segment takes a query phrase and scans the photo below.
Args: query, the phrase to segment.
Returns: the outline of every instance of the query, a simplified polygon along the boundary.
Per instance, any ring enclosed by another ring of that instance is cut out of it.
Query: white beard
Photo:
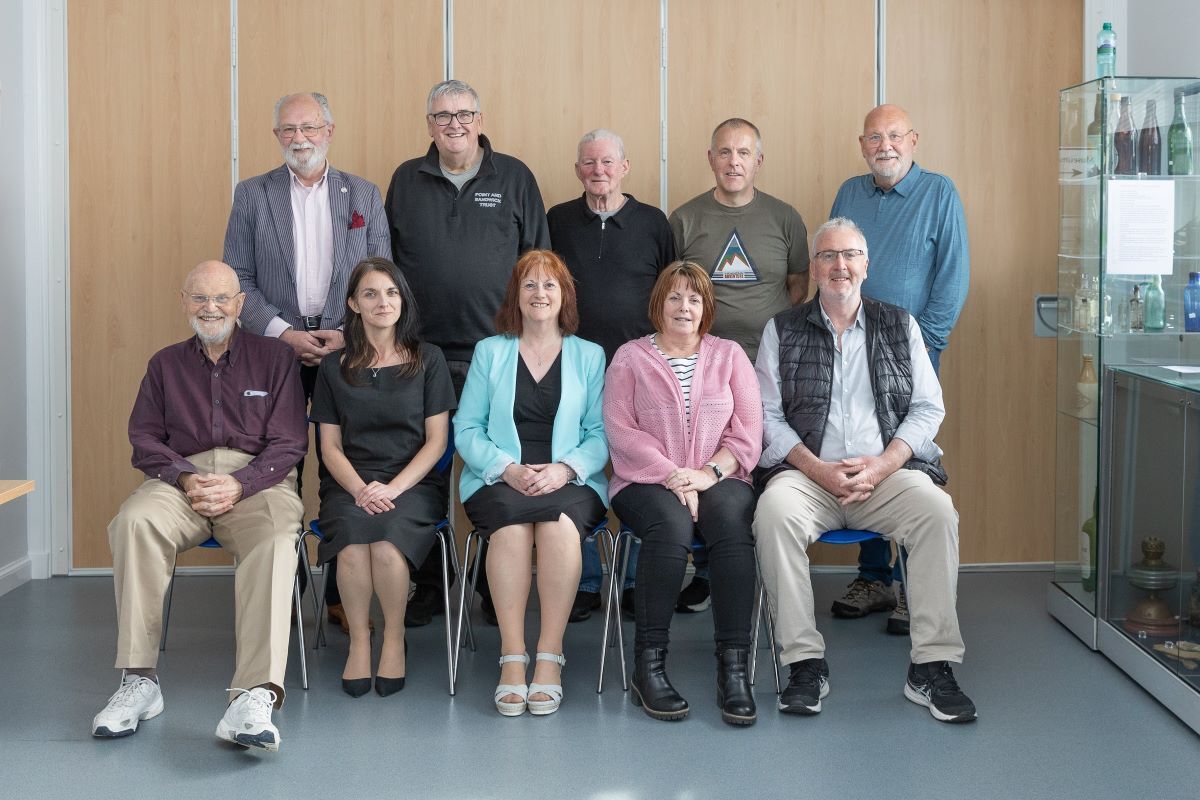
[[[315,169],[324,163],[329,145],[328,141],[319,146],[308,142],[305,146],[297,149],[290,145],[283,148],[283,155],[285,162],[294,172],[308,178]]]
[[[193,330],[205,346],[212,346],[228,340],[231,335],[236,322],[235,318],[227,316],[219,330],[213,334],[206,333],[202,327],[201,322],[197,316],[193,316],[188,319]]]

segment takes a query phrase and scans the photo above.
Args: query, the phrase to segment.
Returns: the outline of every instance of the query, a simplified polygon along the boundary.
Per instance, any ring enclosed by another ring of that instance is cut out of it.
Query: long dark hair
[[[358,375],[361,370],[369,366],[377,355],[374,348],[367,339],[361,315],[349,305],[349,300],[354,297],[361,282],[370,272],[378,272],[387,276],[399,290],[401,302],[401,313],[394,329],[394,343],[399,353],[408,355],[409,360],[400,366],[398,374],[403,377],[412,377],[419,373],[422,366],[418,332],[420,328],[419,314],[413,293],[407,281],[397,267],[386,258],[372,257],[361,261],[354,269],[349,277],[346,297],[347,307],[344,324],[345,349],[341,361],[341,373],[344,380],[350,385],[361,385]]]

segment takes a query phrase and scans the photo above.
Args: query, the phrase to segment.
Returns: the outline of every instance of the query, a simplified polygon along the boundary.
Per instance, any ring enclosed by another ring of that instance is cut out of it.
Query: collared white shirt
[[[327,161],[321,177],[312,187],[304,185],[289,166],[290,197],[292,209],[294,258],[297,305],[301,316],[319,316],[324,310],[333,271],[333,253],[332,220],[327,183],[328,167]],[[266,336],[277,336],[292,326],[289,322],[277,317],[267,325]]]
[[[884,449],[876,412],[867,352],[866,320],[861,304],[854,321],[839,338],[823,308],[821,315],[835,347],[829,415],[818,456],[822,461],[833,462],[850,457],[881,455]],[[941,388],[929,359],[917,322],[910,316],[908,334],[912,365],[913,389],[908,413],[894,435],[908,444],[917,458],[931,461],[943,453],[933,440],[945,415]],[[767,468],[782,463],[792,449],[801,439],[784,418],[780,388],[779,341],[774,321],[770,320],[765,326],[757,355],[756,368],[764,409],[764,448],[759,464]]]

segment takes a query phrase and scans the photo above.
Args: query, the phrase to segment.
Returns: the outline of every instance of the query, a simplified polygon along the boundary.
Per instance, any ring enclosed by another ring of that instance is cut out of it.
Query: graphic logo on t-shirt
[[[751,258],[741,243],[738,233],[735,228],[722,252],[715,263],[711,275],[711,280],[715,283],[732,283],[755,282],[760,280]]]

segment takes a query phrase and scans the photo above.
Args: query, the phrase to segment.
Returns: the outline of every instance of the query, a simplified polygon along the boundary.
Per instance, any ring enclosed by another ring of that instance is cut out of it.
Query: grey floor
[[[441,623],[410,631],[409,683],[398,696],[351,699],[338,689],[347,641],[340,631],[330,634],[330,647],[309,656],[311,690],[302,692],[294,653],[289,667],[288,705],[276,717],[283,743],[279,754],[245,751],[213,738],[232,666],[231,578],[184,576],[177,587],[170,648],[159,662],[167,711],[124,740],[93,740],[90,719],[116,687],[117,673],[110,669],[115,638],[111,580],[98,578],[62,578],[29,582],[0,598],[0,658],[6,678],[0,686],[0,797],[72,797],[435,798],[799,798],[812,797],[947,798],[1200,798],[1200,739],[1104,658],[1086,649],[1044,611],[1045,573],[963,574],[958,605],[969,652],[957,677],[981,710],[976,724],[943,725],[902,697],[908,640],[884,635],[882,615],[851,622],[819,617],[829,652],[832,690],[819,717],[786,717],[776,712],[769,672],[760,672],[756,693],[761,718],[753,728],[737,729],[722,724],[715,702],[710,614],[676,616],[669,667],[676,686],[692,703],[692,716],[680,723],[655,722],[631,705],[614,670],[602,695],[594,693],[601,617],[569,626],[564,706],[553,717],[502,719],[492,708],[498,634],[481,624],[479,653],[464,652],[457,698],[447,696]],[[826,609],[848,576],[816,575],[817,604]]]

